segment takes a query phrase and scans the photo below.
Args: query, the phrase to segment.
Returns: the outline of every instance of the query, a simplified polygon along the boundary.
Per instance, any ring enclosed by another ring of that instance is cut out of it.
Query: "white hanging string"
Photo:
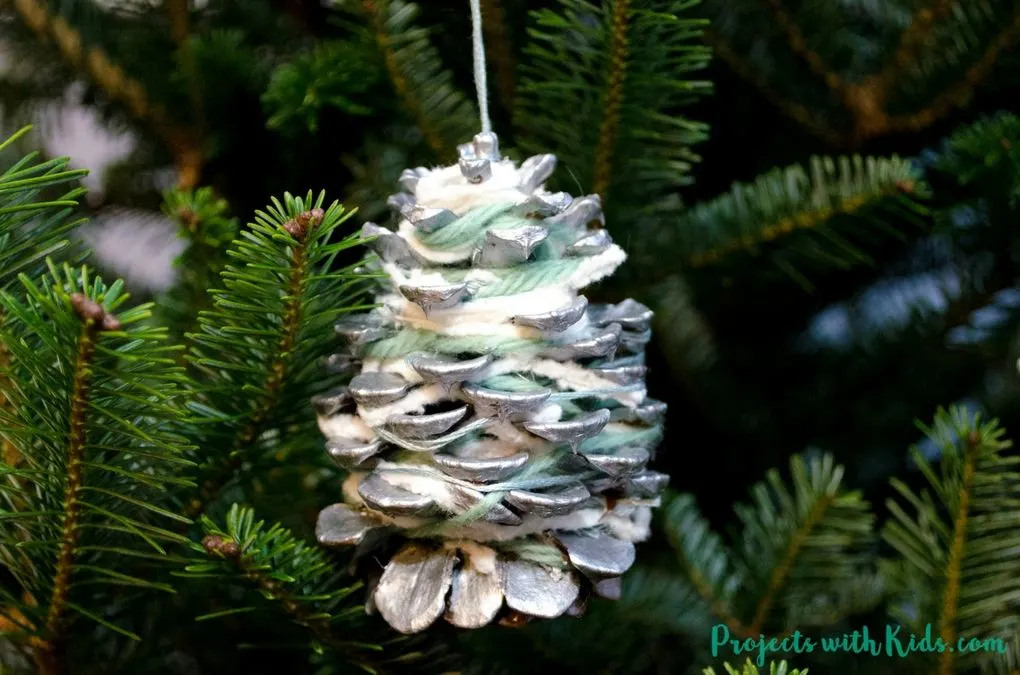
[[[491,132],[491,123],[489,118],[485,56],[482,27],[482,20],[480,4],[480,0],[470,0],[472,18],[473,36],[474,73],[481,124],[481,132]]]

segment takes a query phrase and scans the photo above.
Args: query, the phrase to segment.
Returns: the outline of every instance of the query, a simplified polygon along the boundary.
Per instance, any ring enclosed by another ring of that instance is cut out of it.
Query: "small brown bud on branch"
[[[82,321],[99,329],[107,331],[113,331],[120,330],[121,325],[118,319],[112,314],[107,312],[105,308],[82,293],[73,293],[70,297],[71,303],[76,313]]]
[[[202,546],[210,553],[215,553],[227,558],[236,558],[240,553],[240,547],[235,541],[216,535],[208,535],[202,539]]]
[[[183,205],[177,212],[178,219],[185,225],[188,230],[192,232],[196,231],[198,225],[200,221],[197,213],[191,208]]]
[[[297,240],[302,240],[310,230],[315,228],[322,220],[325,214],[323,209],[319,208],[316,208],[303,212],[296,217],[285,222],[281,227]]]
[[[308,211],[306,211],[297,216],[297,221],[303,226],[307,228],[313,228],[321,222],[324,216],[324,211],[320,208],[315,208]]]

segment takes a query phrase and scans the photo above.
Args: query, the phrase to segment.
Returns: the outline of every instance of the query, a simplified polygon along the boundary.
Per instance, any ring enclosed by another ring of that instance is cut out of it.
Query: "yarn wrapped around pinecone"
[[[648,538],[651,512],[669,478],[646,467],[660,435],[666,405],[646,397],[643,349],[650,337],[651,311],[631,299],[615,305],[591,305],[578,291],[612,274],[627,257],[606,232],[599,197],[546,192],[543,185],[557,165],[554,155],[533,156],[518,165],[500,154],[495,134],[483,133],[461,148],[457,166],[406,170],[400,180],[406,191],[389,198],[399,215],[396,232],[370,223],[363,226],[374,252],[370,264],[386,275],[374,311],[347,319],[337,326],[347,349],[331,357],[331,367],[358,370],[347,387],[314,400],[329,455],[350,473],[343,486],[344,502],[323,509],[316,524],[318,541],[328,547],[354,546],[371,582],[368,606],[402,634],[423,631],[442,616],[455,627],[476,628],[491,623],[582,614],[590,595],[619,598],[621,575],[635,562],[635,543]]]

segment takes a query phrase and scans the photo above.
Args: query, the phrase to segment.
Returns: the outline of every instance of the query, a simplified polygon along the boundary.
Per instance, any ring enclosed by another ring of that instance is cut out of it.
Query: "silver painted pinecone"
[[[462,147],[458,166],[404,171],[401,182],[406,191],[388,200],[400,216],[396,232],[368,223],[363,230],[375,252],[371,264],[387,276],[376,299],[381,307],[338,324],[347,349],[331,357],[330,367],[358,369],[349,386],[315,399],[318,418],[331,457],[351,474],[343,485],[344,503],[327,507],[319,515],[316,534],[322,546],[359,546],[361,559],[384,560],[379,551],[395,551],[375,580],[367,606],[403,634],[422,631],[442,616],[456,627],[479,628],[501,615],[550,618],[565,614],[581,615],[590,594],[618,598],[621,576],[635,561],[634,543],[648,538],[650,513],[669,477],[645,468],[660,435],[666,405],[646,398],[643,349],[650,336],[651,311],[631,299],[615,305],[590,305],[577,291],[612,274],[626,256],[604,230],[600,199],[595,195],[576,198],[542,188],[557,163],[553,155],[534,156],[517,165],[499,154],[497,137],[485,132]]]

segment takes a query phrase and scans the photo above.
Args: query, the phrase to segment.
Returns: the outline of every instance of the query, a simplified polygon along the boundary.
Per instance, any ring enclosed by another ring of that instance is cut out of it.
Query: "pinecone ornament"
[[[376,299],[381,307],[338,324],[347,350],[332,357],[332,366],[358,369],[347,387],[315,399],[318,420],[332,458],[351,473],[343,485],[344,503],[330,505],[318,515],[317,538],[324,547],[359,546],[359,559],[375,566],[368,605],[401,633],[421,632],[442,616],[455,627],[478,628],[500,617],[504,622],[582,614],[589,595],[618,598],[621,576],[635,561],[635,543],[648,537],[651,512],[669,478],[645,467],[661,434],[665,405],[646,397],[643,349],[650,337],[651,311],[631,299],[615,305],[591,305],[579,291],[611,274],[627,257],[605,232],[600,197],[547,192],[543,186],[557,164],[554,155],[534,156],[518,165],[500,154],[496,135],[483,132],[461,148],[457,166],[405,170],[400,181],[405,190],[388,201],[401,216],[395,232],[371,223],[363,227],[375,254],[371,263],[387,277]]]

